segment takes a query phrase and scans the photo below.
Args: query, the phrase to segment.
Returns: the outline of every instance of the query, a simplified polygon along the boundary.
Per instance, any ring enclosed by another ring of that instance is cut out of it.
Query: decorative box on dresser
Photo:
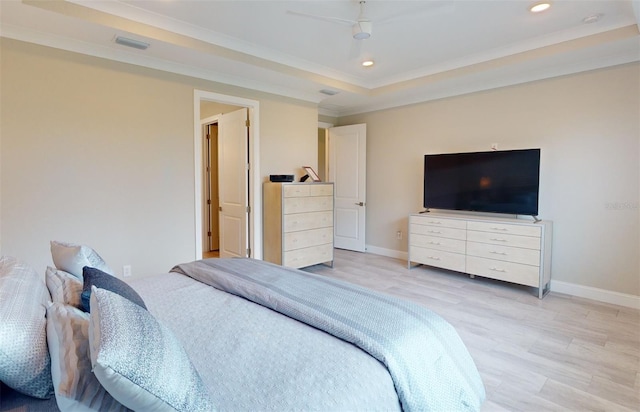
[[[321,263],[328,263],[333,264],[333,228],[334,188],[333,183],[299,183],[295,182],[285,183],[265,182],[263,188],[264,260],[292,268],[299,268]]]
[[[506,281],[538,288],[538,297],[542,298],[549,290],[551,274],[551,255],[552,221],[528,221],[520,219],[496,218],[480,216],[458,215],[430,212],[421,214],[414,214],[409,217],[409,249],[408,268],[414,263],[432,266],[484,277]]]

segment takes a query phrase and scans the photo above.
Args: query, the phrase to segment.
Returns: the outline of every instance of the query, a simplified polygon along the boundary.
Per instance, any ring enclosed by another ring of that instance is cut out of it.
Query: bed
[[[82,252],[87,256],[95,255],[93,259],[72,259],[71,266],[54,257],[55,268],[47,268],[45,284],[53,303],[46,303],[46,331],[54,396],[46,401],[23,395],[3,384],[0,411],[27,406],[28,410],[111,410],[135,410],[310,411],[479,411],[486,393],[472,358],[452,326],[434,313],[418,305],[337,280],[252,259],[208,259],[178,265],[168,272],[124,283],[107,273],[108,268],[91,249]],[[81,312],[82,296],[88,299],[89,313]],[[70,272],[82,271],[82,283]],[[3,284],[0,276],[0,309],[4,303],[1,293]],[[57,275],[66,281],[53,281]],[[74,371],[64,370],[71,363]]]

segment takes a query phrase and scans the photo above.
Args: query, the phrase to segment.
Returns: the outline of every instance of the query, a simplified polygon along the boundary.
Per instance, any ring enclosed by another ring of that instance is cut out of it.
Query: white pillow
[[[46,306],[51,299],[43,277],[27,265],[10,257],[0,257],[0,380],[10,387],[24,394],[39,398],[50,398],[53,392],[50,368],[50,359],[46,338]]]
[[[61,411],[93,411],[97,410],[114,411],[128,411],[128,409],[115,400],[103,387],[91,371],[91,364],[88,339],[89,315],[78,309],[60,302],[53,302],[47,310],[47,337],[51,358],[51,371],[57,404]]]
[[[109,274],[113,275],[114,273],[96,251],[87,246],[57,241],[51,241],[51,252],[53,261],[56,268],[67,272],[81,279],[83,278],[82,273],[83,267],[87,266],[99,269]]]
[[[90,304],[91,308],[89,330],[90,353],[94,373],[104,388],[117,400],[124,405],[134,410],[149,411],[211,411],[216,410],[201,379],[180,343],[170,330],[159,323],[147,310],[115,293],[94,286],[91,293]]]
[[[77,308],[81,308],[81,295],[83,287],[83,281],[64,271],[49,267],[46,268],[45,276],[46,284],[53,302],[58,302],[71,305]]]

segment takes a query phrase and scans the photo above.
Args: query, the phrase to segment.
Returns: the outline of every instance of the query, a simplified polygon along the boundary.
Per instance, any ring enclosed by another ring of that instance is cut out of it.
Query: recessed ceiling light
[[[372,60],[366,60],[362,62],[362,66],[365,67],[370,67],[374,65],[374,61]]]
[[[538,3],[534,5],[530,8],[530,11],[534,13],[538,13],[547,10],[552,5],[549,3],[544,2],[542,3]]]
[[[603,16],[603,14],[602,13],[598,13],[590,16],[585,17],[582,21],[586,24],[594,23],[600,20]]]

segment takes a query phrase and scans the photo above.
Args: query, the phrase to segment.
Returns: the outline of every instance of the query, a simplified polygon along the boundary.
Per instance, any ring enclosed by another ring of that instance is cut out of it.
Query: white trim
[[[585,298],[607,303],[628,307],[635,309],[640,309],[640,296],[633,295],[575,284],[555,280],[551,280],[551,286],[550,288],[552,292],[562,293],[578,297]]]
[[[320,122],[319,120],[318,124],[318,128],[322,129],[326,129],[334,127],[334,124],[332,123],[324,122]]]
[[[408,252],[406,252],[395,250],[377,247],[376,246],[366,245],[366,252],[382,256],[384,256],[404,260],[408,260]]]
[[[259,114],[259,101],[194,89],[194,172],[195,212],[194,220],[195,230],[195,259],[201,259],[203,251],[202,216],[202,156],[200,106],[201,101],[211,101],[248,108],[250,124],[249,131],[250,136],[249,145],[249,156],[251,160],[251,171],[249,179],[249,204],[251,208],[251,217],[248,222],[250,234],[249,245],[252,257],[258,259],[262,259],[262,197],[259,162],[259,143],[260,139]]]

